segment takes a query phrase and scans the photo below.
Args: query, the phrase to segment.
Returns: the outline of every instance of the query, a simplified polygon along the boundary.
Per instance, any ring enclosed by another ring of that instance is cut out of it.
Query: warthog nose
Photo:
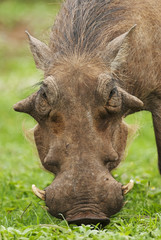
[[[85,224],[85,225],[92,224],[97,225],[95,224],[101,223],[99,224],[103,227],[110,223],[110,219],[107,217],[101,217],[103,218],[97,217],[99,218],[95,217],[91,216],[92,217],[88,216],[83,216],[85,217],[77,217],[70,219],[67,218],[66,220],[67,220],[69,224],[74,224],[78,225]]]

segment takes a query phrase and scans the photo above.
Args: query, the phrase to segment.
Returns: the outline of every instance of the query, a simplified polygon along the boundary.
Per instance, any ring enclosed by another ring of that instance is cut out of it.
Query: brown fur
[[[157,0],[66,0],[62,7],[51,32],[49,47],[34,38],[28,33],[31,49],[37,67],[43,70],[45,78],[39,91],[28,98],[15,105],[15,110],[28,113],[36,119],[38,124],[35,130],[35,140],[41,161],[44,167],[56,175],[55,180],[46,190],[46,203],[50,211],[54,216],[59,217],[59,213],[63,214],[69,222],[86,223],[109,222],[108,217],[120,210],[123,203],[123,197],[121,184],[114,180],[110,173],[113,168],[117,167],[124,155],[128,133],[127,126],[122,120],[126,115],[142,110],[148,110],[152,112],[159,157],[159,168],[161,172],[161,132],[160,128],[161,116],[160,100],[161,96],[161,73],[160,69],[161,61],[160,57],[161,35],[161,2]]]

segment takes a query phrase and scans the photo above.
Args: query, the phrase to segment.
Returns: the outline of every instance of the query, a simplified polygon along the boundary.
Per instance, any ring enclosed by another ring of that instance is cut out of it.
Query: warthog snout
[[[32,188],[34,193],[40,198],[45,201],[47,206],[50,213],[58,218],[64,218],[70,223],[74,223],[79,225],[83,223],[84,224],[95,224],[100,223],[104,226],[110,222],[110,216],[116,213],[120,210],[123,205],[123,195],[127,193],[132,187],[133,183],[131,182],[125,186],[123,186],[113,178],[110,174],[104,173],[99,174],[91,176],[93,181],[93,185],[89,184],[89,177],[87,176],[83,179],[79,178],[73,179],[73,175],[72,170],[69,176],[63,175],[56,177],[52,184],[43,191],[36,188],[34,184]],[[64,176],[64,180],[62,179]]]

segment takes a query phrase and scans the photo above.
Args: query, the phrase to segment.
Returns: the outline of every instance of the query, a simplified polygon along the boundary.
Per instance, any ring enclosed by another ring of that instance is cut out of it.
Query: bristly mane
[[[64,3],[52,29],[50,41],[50,47],[53,52],[59,52],[59,54],[66,56],[75,53],[79,55],[86,53],[89,55],[96,55],[100,50],[105,48],[105,44],[116,36],[118,29],[112,35],[111,30],[115,24],[117,26],[120,22],[124,21],[126,9],[127,7],[124,0],[120,0],[116,1],[110,0],[66,0],[66,2]]]

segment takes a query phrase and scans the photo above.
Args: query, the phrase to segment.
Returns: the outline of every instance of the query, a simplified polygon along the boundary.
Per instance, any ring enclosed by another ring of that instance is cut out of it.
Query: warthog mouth
[[[110,220],[108,216],[107,217],[104,213],[97,211],[99,212],[96,212],[90,211],[90,206],[89,209],[87,209],[83,211],[80,212],[73,209],[66,213],[66,217],[65,218],[68,222],[70,224],[74,224],[81,225],[82,223],[85,224],[96,224],[100,223],[102,227],[110,223]],[[32,190],[35,195],[39,198],[44,201],[46,200],[46,192],[47,191],[38,189],[35,185],[32,185]],[[133,180],[129,180],[131,181],[126,185],[122,186],[122,193],[123,197],[125,195],[133,188],[134,184]],[[48,208],[47,209],[50,213],[50,209]]]
[[[85,214],[80,214],[74,217],[71,218],[73,219],[71,219],[67,217],[66,219],[69,224],[74,224],[81,225],[82,223],[87,225],[88,224],[93,224],[95,225],[99,223],[103,226],[105,226],[110,223],[110,219],[108,217],[104,216],[103,217],[103,212],[101,217],[101,213],[100,216],[94,216],[96,215],[85,213],[87,214],[83,213]]]

